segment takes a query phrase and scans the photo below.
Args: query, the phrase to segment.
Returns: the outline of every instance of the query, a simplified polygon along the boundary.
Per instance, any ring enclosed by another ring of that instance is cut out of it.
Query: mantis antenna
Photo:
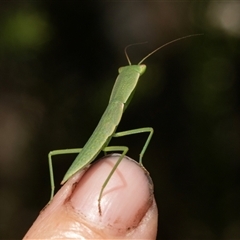
[[[192,35],[188,35],[183,37],[178,38],[167,43],[163,45],[162,45],[151,52],[144,57],[138,64],[139,65],[149,57],[159,50],[173,43],[187,38],[203,35],[204,34],[190,34]],[[145,42],[135,43],[127,45],[124,50],[125,55],[130,66],[131,65],[132,65],[129,57],[127,53],[127,49],[132,46],[143,44],[149,43],[147,41]]]
[[[167,43],[157,48],[145,56],[138,64],[139,65],[145,61],[148,57],[152,55],[159,50],[166,46],[178,41],[188,38],[202,35],[204,34],[190,34],[192,35],[188,35],[183,37],[178,38]]]
[[[148,41],[145,42],[135,43],[127,45],[124,50],[125,55],[130,66],[131,65],[132,65],[128,55],[127,53],[127,49],[132,46],[143,44],[146,44],[147,42]]]

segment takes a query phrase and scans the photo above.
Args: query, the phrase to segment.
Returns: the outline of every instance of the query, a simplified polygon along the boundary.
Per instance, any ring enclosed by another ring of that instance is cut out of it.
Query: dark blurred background
[[[128,44],[146,41],[149,43],[131,47],[128,51],[132,63],[137,63],[148,53],[155,48],[176,38],[191,34],[201,33],[205,35],[183,40],[170,45],[156,53],[145,61],[147,72],[142,76],[133,99],[124,115],[118,130],[122,131],[142,127],[154,127],[155,133],[143,160],[153,179],[155,186],[155,194],[159,210],[159,222],[158,239],[240,239],[240,128],[239,99],[240,23],[240,6],[239,2],[197,1],[178,2],[154,1],[58,1],[0,1],[0,184],[1,188],[0,207],[0,239],[18,239],[22,237],[48,201],[50,194],[50,188],[47,155],[49,150],[82,147],[93,131],[107,105],[112,87],[118,73],[118,68],[127,64],[123,49]],[[120,144],[129,146],[130,150],[128,155],[136,160],[146,138],[145,134],[113,140],[112,145]],[[58,185],[75,156],[59,156],[54,163],[56,181]]]

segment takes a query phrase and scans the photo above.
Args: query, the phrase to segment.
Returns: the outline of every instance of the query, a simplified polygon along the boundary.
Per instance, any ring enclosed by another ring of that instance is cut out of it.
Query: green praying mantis
[[[147,127],[129,130],[128,131],[116,132],[116,130],[121,120],[123,113],[130,103],[136,89],[140,76],[143,75],[146,70],[146,65],[141,64],[150,56],[162,48],[174,42],[187,38],[200,35],[202,34],[193,34],[173,40],[157,48],[144,57],[137,65],[132,65],[128,56],[126,50],[130,45],[125,48],[125,54],[129,65],[119,68],[119,74],[113,87],[108,105],[97,126],[83,148],[65,149],[52,151],[48,153],[51,188],[51,196],[50,200],[53,198],[55,185],[54,184],[54,180],[52,160],[52,156],[62,154],[79,153],[66,173],[61,183],[63,184],[78,171],[90,165],[91,162],[94,161],[101,151],[106,152],[120,151],[122,153],[104,182],[100,191],[98,201],[98,209],[100,216],[102,215],[101,200],[104,190],[118,166],[128,151],[128,147],[124,146],[108,146],[108,145],[112,137],[121,137],[134,134],[144,133],[148,133],[147,139],[140,153],[139,160],[139,164],[143,167],[142,159],[152,137],[153,133],[153,128]]]

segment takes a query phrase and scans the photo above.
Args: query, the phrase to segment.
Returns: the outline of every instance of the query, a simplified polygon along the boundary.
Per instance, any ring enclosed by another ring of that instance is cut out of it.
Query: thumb
[[[132,239],[155,239],[157,230],[157,209],[153,194],[153,186],[147,172],[135,162],[125,157],[119,165],[105,188],[100,202],[101,206],[102,215],[99,214],[98,205],[99,194],[103,184],[120,155],[116,154],[104,157],[104,159],[94,164],[86,171],[80,171],[67,181],[67,182],[59,191],[54,198],[51,203],[44,208],[23,239],[49,239],[53,238],[62,239],[97,239],[125,238]]]

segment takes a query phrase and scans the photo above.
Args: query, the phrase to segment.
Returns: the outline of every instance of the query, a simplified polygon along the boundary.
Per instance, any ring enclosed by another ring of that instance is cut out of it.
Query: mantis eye
[[[118,70],[119,75],[122,71],[123,71],[124,67],[120,67]]]

